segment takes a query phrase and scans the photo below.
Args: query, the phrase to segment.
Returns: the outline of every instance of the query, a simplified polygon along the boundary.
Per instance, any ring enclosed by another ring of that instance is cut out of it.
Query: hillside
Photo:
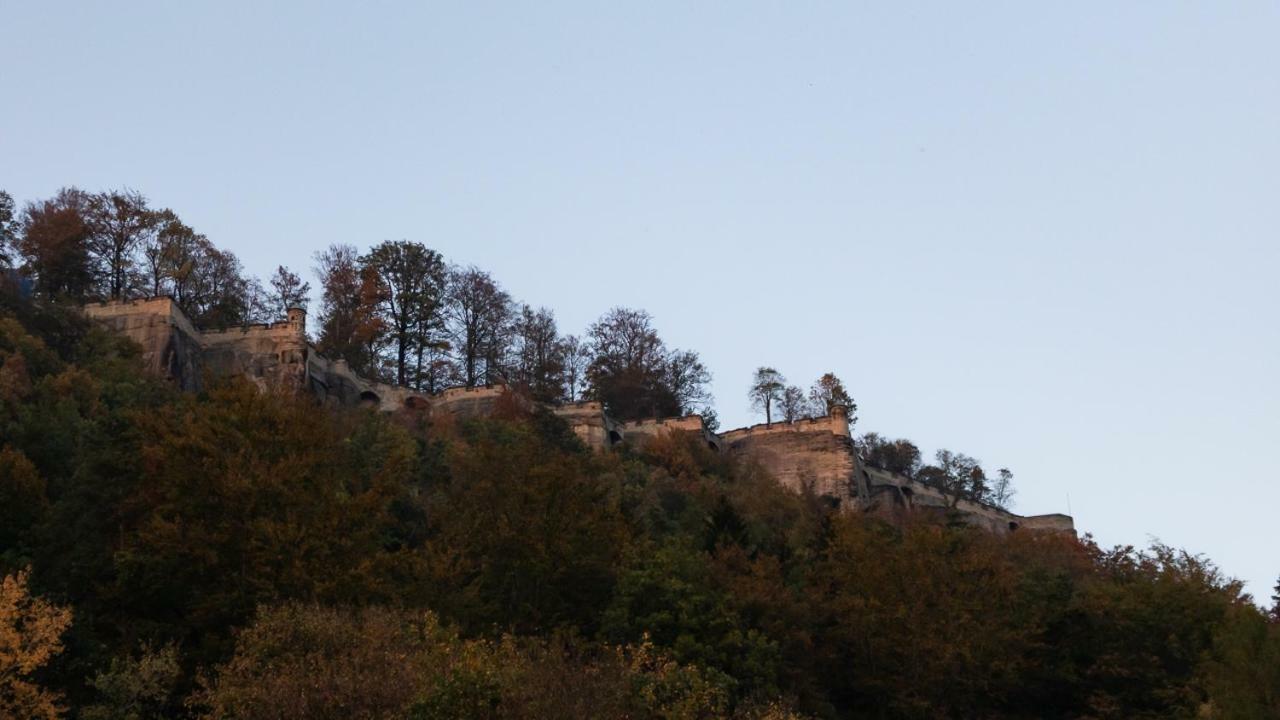
[[[1171,548],[1106,548],[1063,534],[989,532],[925,518],[891,525],[785,489],[759,464],[717,453],[689,435],[669,434],[604,453],[588,450],[563,419],[535,405],[505,403],[487,416],[454,421],[352,407],[318,408],[309,397],[266,391],[238,378],[186,393],[141,371],[140,348],[56,303],[26,301],[8,293],[0,317],[0,554],[3,564],[0,714],[10,717],[137,717],[868,717],[903,718],[1266,717],[1275,707],[1280,628],[1205,559]]]

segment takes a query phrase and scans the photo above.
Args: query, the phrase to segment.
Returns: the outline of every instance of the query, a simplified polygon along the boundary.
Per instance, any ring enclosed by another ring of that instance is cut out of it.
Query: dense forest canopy
[[[457,422],[354,408],[321,413],[304,397],[266,394],[236,379],[187,395],[139,372],[138,348],[87,321],[74,307],[86,299],[170,293],[202,324],[235,324],[275,314],[309,294],[302,280],[284,267],[267,286],[246,277],[234,257],[135,194],[68,191],[18,210],[0,201],[5,256],[34,287],[33,297],[8,276],[0,306],[0,717],[43,718],[800,718],[1263,718],[1280,716],[1280,598],[1266,611],[1205,558],[1166,546],[1105,548],[1070,535],[1018,533],[1000,537],[942,521],[887,525],[785,490],[757,466],[676,434],[604,454],[589,452],[554,414],[522,402],[502,403],[494,417]],[[624,416],[701,409],[707,379],[695,353],[666,347],[643,310],[613,309],[579,337],[560,337],[550,311],[515,304],[481,269],[452,266],[423,246],[393,241],[364,252],[340,245],[318,254],[321,346],[375,374],[425,388],[498,379],[550,403],[595,396]],[[964,454],[941,452],[926,466],[914,444],[868,433],[857,442],[866,461],[968,495],[1006,502],[1010,491]],[[834,374],[803,391],[764,366],[752,388],[780,421],[854,402]]]

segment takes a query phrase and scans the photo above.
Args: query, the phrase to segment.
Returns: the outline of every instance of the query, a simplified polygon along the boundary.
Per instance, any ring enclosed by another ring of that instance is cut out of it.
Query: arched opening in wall
[[[1008,528],[1010,532],[1016,531],[1019,527],[1019,523],[1010,521],[1008,524]]]
[[[623,438],[621,434],[614,430],[610,430],[608,434],[610,445],[615,445],[621,442]]]
[[[360,405],[364,407],[378,407],[381,403],[379,396],[371,391],[364,391],[360,393],[359,400]]]
[[[418,396],[409,396],[404,401],[404,405],[406,409],[417,411],[424,411],[429,409],[429,403],[426,398]]]
[[[708,441],[708,446],[712,451],[716,452],[720,452],[720,447],[716,442],[712,441]]]

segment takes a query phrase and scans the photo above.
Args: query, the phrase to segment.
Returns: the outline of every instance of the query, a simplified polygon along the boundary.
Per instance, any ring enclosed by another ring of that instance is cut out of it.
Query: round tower
[[[847,437],[851,436],[848,416],[848,406],[841,404],[833,404],[828,411],[833,424],[833,429],[836,434]]]
[[[290,325],[295,326],[301,332],[305,333],[306,325],[306,311],[303,307],[291,307],[286,310],[286,320]]]

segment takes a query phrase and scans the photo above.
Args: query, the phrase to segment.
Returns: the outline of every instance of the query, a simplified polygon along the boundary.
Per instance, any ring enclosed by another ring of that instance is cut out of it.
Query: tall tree
[[[134,286],[135,252],[146,243],[160,224],[160,216],[149,208],[145,197],[136,191],[124,189],[117,191],[111,191],[91,196],[88,206],[88,218],[90,229],[90,251],[102,279],[102,290],[108,298],[125,298]]]
[[[817,405],[812,404],[802,389],[797,386],[789,385],[783,391],[778,401],[778,406],[785,423],[793,423],[799,420],[813,415]]]
[[[850,426],[854,425],[857,419],[856,415],[857,405],[846,390],[841,380],[832,371],[822,375],[810,388],[809,397],[814,407],[815,412],[820,412],[829,415],[833,406],[840,405],[846,408]]]
[[[140,247],[140,270],[138,274],[143,291],[150,297],[157,297],[172,292],[176,273],[181,271],[180,264],[194,236],[194,231],[182,222],[172,210],[166,209],[156,212],[156,229],[145,236]]]
[[[997,472],[997,476],[991,483],[987,499],[992,504],[1000,508],[1008,510],[1013,506],[1013,498],[1016,494],[1016,490],[1013,485],[1013,473],[1007,468],[1000,468]]]
[[[784,376],[774,368],[761,366],[756,371],[748,395],[754,409],[766,415],[766,424],[771,424],[772,418],[772,410],[781,400],[786,387],[786,381]]]
[[[524,304],[513,326],[514,344],[514,379],[528,388],[532,397],[545,402],[558,402],[564,397],[565,369],[564,347],[558,335],[554,314],[547,308],[534,309]]]
[[[12,254],[16,252],[17,237],[16,235],[17,229],[16,210],[14,200],[8,192],[0,190],[0,264],[9,265],[12,261]]]
[[[667,356],[664,363],[663,383],[665,392],[669,393],[677,415],[686,415],[692,413],[700,406],[709,406],[712,399],[707,386],[711,380],[711,375],[702,362],[696,352],[689,350],[673,350]]]
[[[592,359],[587,369],[588,393],[592,398],[600,400],[611,413],[623,421],[680,414],[679,402],[669,385],[668,353],[652,324],[652,317],[645,311],[618,307],[611,310],[589,328]]]
[[[277,318],[284,317],[290,308],[301,308],[305,310],[309,302],[310,284],[302,280],[300,276],[292,272],[286,266],[280,265],[270,281],[271,288],[268,294],[268,302],[271,313]]]
[[[450,269],[445,310],[448,328],[463,382],[468,387],[501,380],[511,319],[511,300],[508,294],[501,290],[489,274],[474,267]]]
[[[376,285],[379,316],[385,324],[393,349],[394,374],[397,384],[408,385],[410,362],[416,352],[422,357],[427,343],[433,342],[442,324],[441,307],[444,294],[446,275],[445,265],[440,255],[421,244],[407,241],[386,241],[370,250],[361,260],[362,266],[372,271]]]
[[[318,332],[317,346],[320,352],[330,358],[346,360],[357,373],[377,377],[376,359],[386,334],[386,327],[378,313],[380,294],[377,276],[373,269],[362,267],[357,249],[352,245],[335,244],[313,256],[316,262],[314,271],[319,279],[321,292],[321,305],[317,320]]]
[[[592,355],[590,345],[574,335],[567,335],[560,344],[559,353],[563,360],[564,396],[568,402],[577,402],[581,399],[588,386],[587,370],[592,360]]]
[[[87,218],[90,195],[76,188],[63,188],[54,198],[29,204],[24,209],[21,221],[21,236],[17,244],[18,257],[22,260],[24,273],[35,278],[37,291],[45,297],[65,297],[78,300],[83,299],[91,292],[93,280],[89,251],[90,227]]]

